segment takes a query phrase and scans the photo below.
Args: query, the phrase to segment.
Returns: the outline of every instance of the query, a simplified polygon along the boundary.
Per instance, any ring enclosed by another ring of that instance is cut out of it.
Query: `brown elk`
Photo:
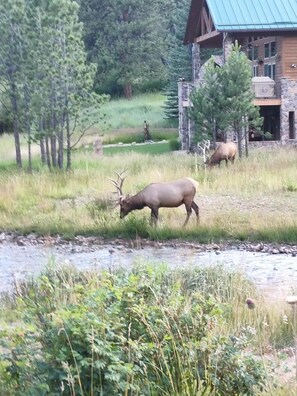
[[[139,210],[148,207],[151,209],[151,224],[156,225],[158,220],[158,212],[160,207],[169,208],[174,208],[184,204],[187,212],[187,216],[185,221],[184,226],[187,224],[193,208],[196,214],[197,222],[199,221],[199,207],[194,201],[196,190],[198,183],[194,179],[188,178],[183,178],[167,183],[152,183],[148,185],[142,190],[135,195],[131,196],[123,196],[122,188],[125,177],[121,177],[124,172],[118,173],[116,172],[118,179],[117,181],[110,179],[112,183],[116,188],[119,197],[118,202],[120,206],[120,219],[124,218],[129,213],[134,210]]]
[[[237,153],[237,145],[233,142],[228,142],[226,143],[220,143],[216,150],[215,151],[210,158],[207,159],[205,163],[206,164],[210,166],[217,165],[217,164],[220,166],[221,161],[225,160],[227,166],[228,164],[228,160],[230,160],[233,164]]]

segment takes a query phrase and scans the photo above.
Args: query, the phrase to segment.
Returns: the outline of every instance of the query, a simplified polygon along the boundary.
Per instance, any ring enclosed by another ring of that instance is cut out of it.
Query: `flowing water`
[[[72,244],[60,246],[47,247],[43,245],[33,245],[19,246],[14,243],[7,242],[0,244],[0,292],[12,290],[14,279],[18,280],[40,273],[51,260],[58,265],[65,263],[70,263],[80,270],[96,268],[115,268],[119,266],[128,268],[136,261],[150,262],[155,264],[166,263],[171,267],[192,266],[207,266],[219,264],[230,270],[241,271],[265,292],[278,298],[286,298],[287,294],[297,293],[297,258],[289,254],[271,254],[260,252],[252,252],[238,249],[199,251],[188,247],[147,247],[139,249],[128,249],[123,246],[105,245],[85,248],[81,246]]]

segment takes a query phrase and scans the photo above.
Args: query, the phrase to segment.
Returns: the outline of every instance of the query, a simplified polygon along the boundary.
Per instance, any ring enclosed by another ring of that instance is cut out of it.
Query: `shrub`
[[[264,383],[265,375],[261,362],[246,352],[253,335],[244,328],[234,334],[222,334],[220,330],[224,319],[220,304],[208,293],[203,293],[195,282],[187,289],[182,274],[161,265],[157,268],[140,264],[134,266],[131,271],[119,269],[115,272],[79,273],[68,267],[60,268],[49,267],[40,277],[19,287],[16,308],[23,316],[24,321],[31,324],[9,330],[3,327],[0,333],[3,355],[0,370],[0,383],[2,394],[11,395],[30,395],[57,394],[79,395],[185,395],[207,394],[212,395],[254,395],[257,388]]]
[[[169,142],[171,150],[174,151],[176,151],[180,149],[180,147],[179,140],[177,139],[171,139]]]

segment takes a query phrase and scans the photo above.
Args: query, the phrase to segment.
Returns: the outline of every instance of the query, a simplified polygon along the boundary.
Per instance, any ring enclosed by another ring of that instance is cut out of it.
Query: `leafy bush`
[[[156,268],[149,265],[135,265],[130,272],[122,268],[115,272],[79,273],[69,267],[58,268],[50,267],[35,280],[25,283],[19,287],[15,310],[23,316],[24,323],[16,328],[2,327],[0,333],[0,346],[2,350],[2,359],[0,367],[0,392],[6,395],[44,395],[48,394],[83,395],[203,395],[254,395],[257,388],[264,383],[265,375],[262,365],[247,349],[253,336],[248,330],[242,329],[235,334],[222,334],[221,330],[224,319],[222,307],[208,292],[204,294],[199,285],[194,282],[188,290],[182,274],[161,265]]]
[[[171,139],[169,142],[171,150],[174,151],[176,151],[180,149],[180,147],[179,140],[177,139]]]

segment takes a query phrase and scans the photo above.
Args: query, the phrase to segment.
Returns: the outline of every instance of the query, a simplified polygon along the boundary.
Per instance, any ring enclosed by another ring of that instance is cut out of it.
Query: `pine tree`
[[[222,69],[216,65],[213,58],[209,63],[205,68],[205,72],[203,80],[197,88],[193,92],[191,96],[191,101],[193,105],[189,110],[189,116],[194,121],[196,130],[194,140],[197,142],[207,139],[211,139],[215,143],[218,130],[223,130],[226,126],[226,114],[224,106],[224,101],[222,87]]]
[[[166,21],[165,17],[166,5],[170,0],[153,0],[149,2],[142,0],[85,0],[81,2],[81,18],[85,25],[85,41],[90,60],[97,63],[98,67],[95,82],[96,90],[102,92],[102,87],[108,85],[102,83],[107,81],[110,85],[115,84],[121,88],[127,98],[131,98],[133,89],[148,82],[152,79],[164,78],[166,69],[164,63],[164,54],[167,50],[166,33]]]
[[[246,151],[248,149],[248,144],[247,131],[252,124],[257,129],[262,123],[262,119],[259,114],[259,108],[253,104],[254,95],[252,91],[252,78],[250,62],[244,53],[240,51],[240,47],[237,42],[233,46],[232,51],[225,64],[222,71],[222,78],[224,102],[224,106],[228,115],[228,120],[229,128],[233,129],[237,136],[238,143],[239,157],[243,157],[243,146],[245,142]],[[248,156],[248,151],[245,152]]]
[[[179,113],[178,112],[178,80],[181,78],[187,81],[191,81],[191,47],[183,45],[184,32],[184,28],[187,19],[189,6],[190,4],[188,0],[176,0],[176,7],[173,14],[171,28],[170,26],[171,40],[171,47],[168,60],[168,77],[169,81],[165,90],[165,95],[167,96],[164,107],[164,118],[169,119],[176,123],[178,122]]]
[[[102,98],[96,95],[92,91],[95,69],[94,65],[87,64],[82,35],[82,24],[78,18],[78,4],[71,0],[10,0],[6,2],[0,0],[0,58],[0,75],[2,86],[6,87],[7,95],[11,103],[16,152],[16,159],[18,166],[22,168],[22,163],[20,147],[20,131],[26,132],[28,144],[29,170],[32,166],[31,155],[31,144],[33,140],[40,142],[41,160],[49,166],[64,168],[64,149],[66,148],[67,156],[66,169],[71,168],[71,151],[73,147],[71,140],[76,126],[80,127],[83,134],[90,122],[90,118],[86,109],[94,104],[99,105]]]

